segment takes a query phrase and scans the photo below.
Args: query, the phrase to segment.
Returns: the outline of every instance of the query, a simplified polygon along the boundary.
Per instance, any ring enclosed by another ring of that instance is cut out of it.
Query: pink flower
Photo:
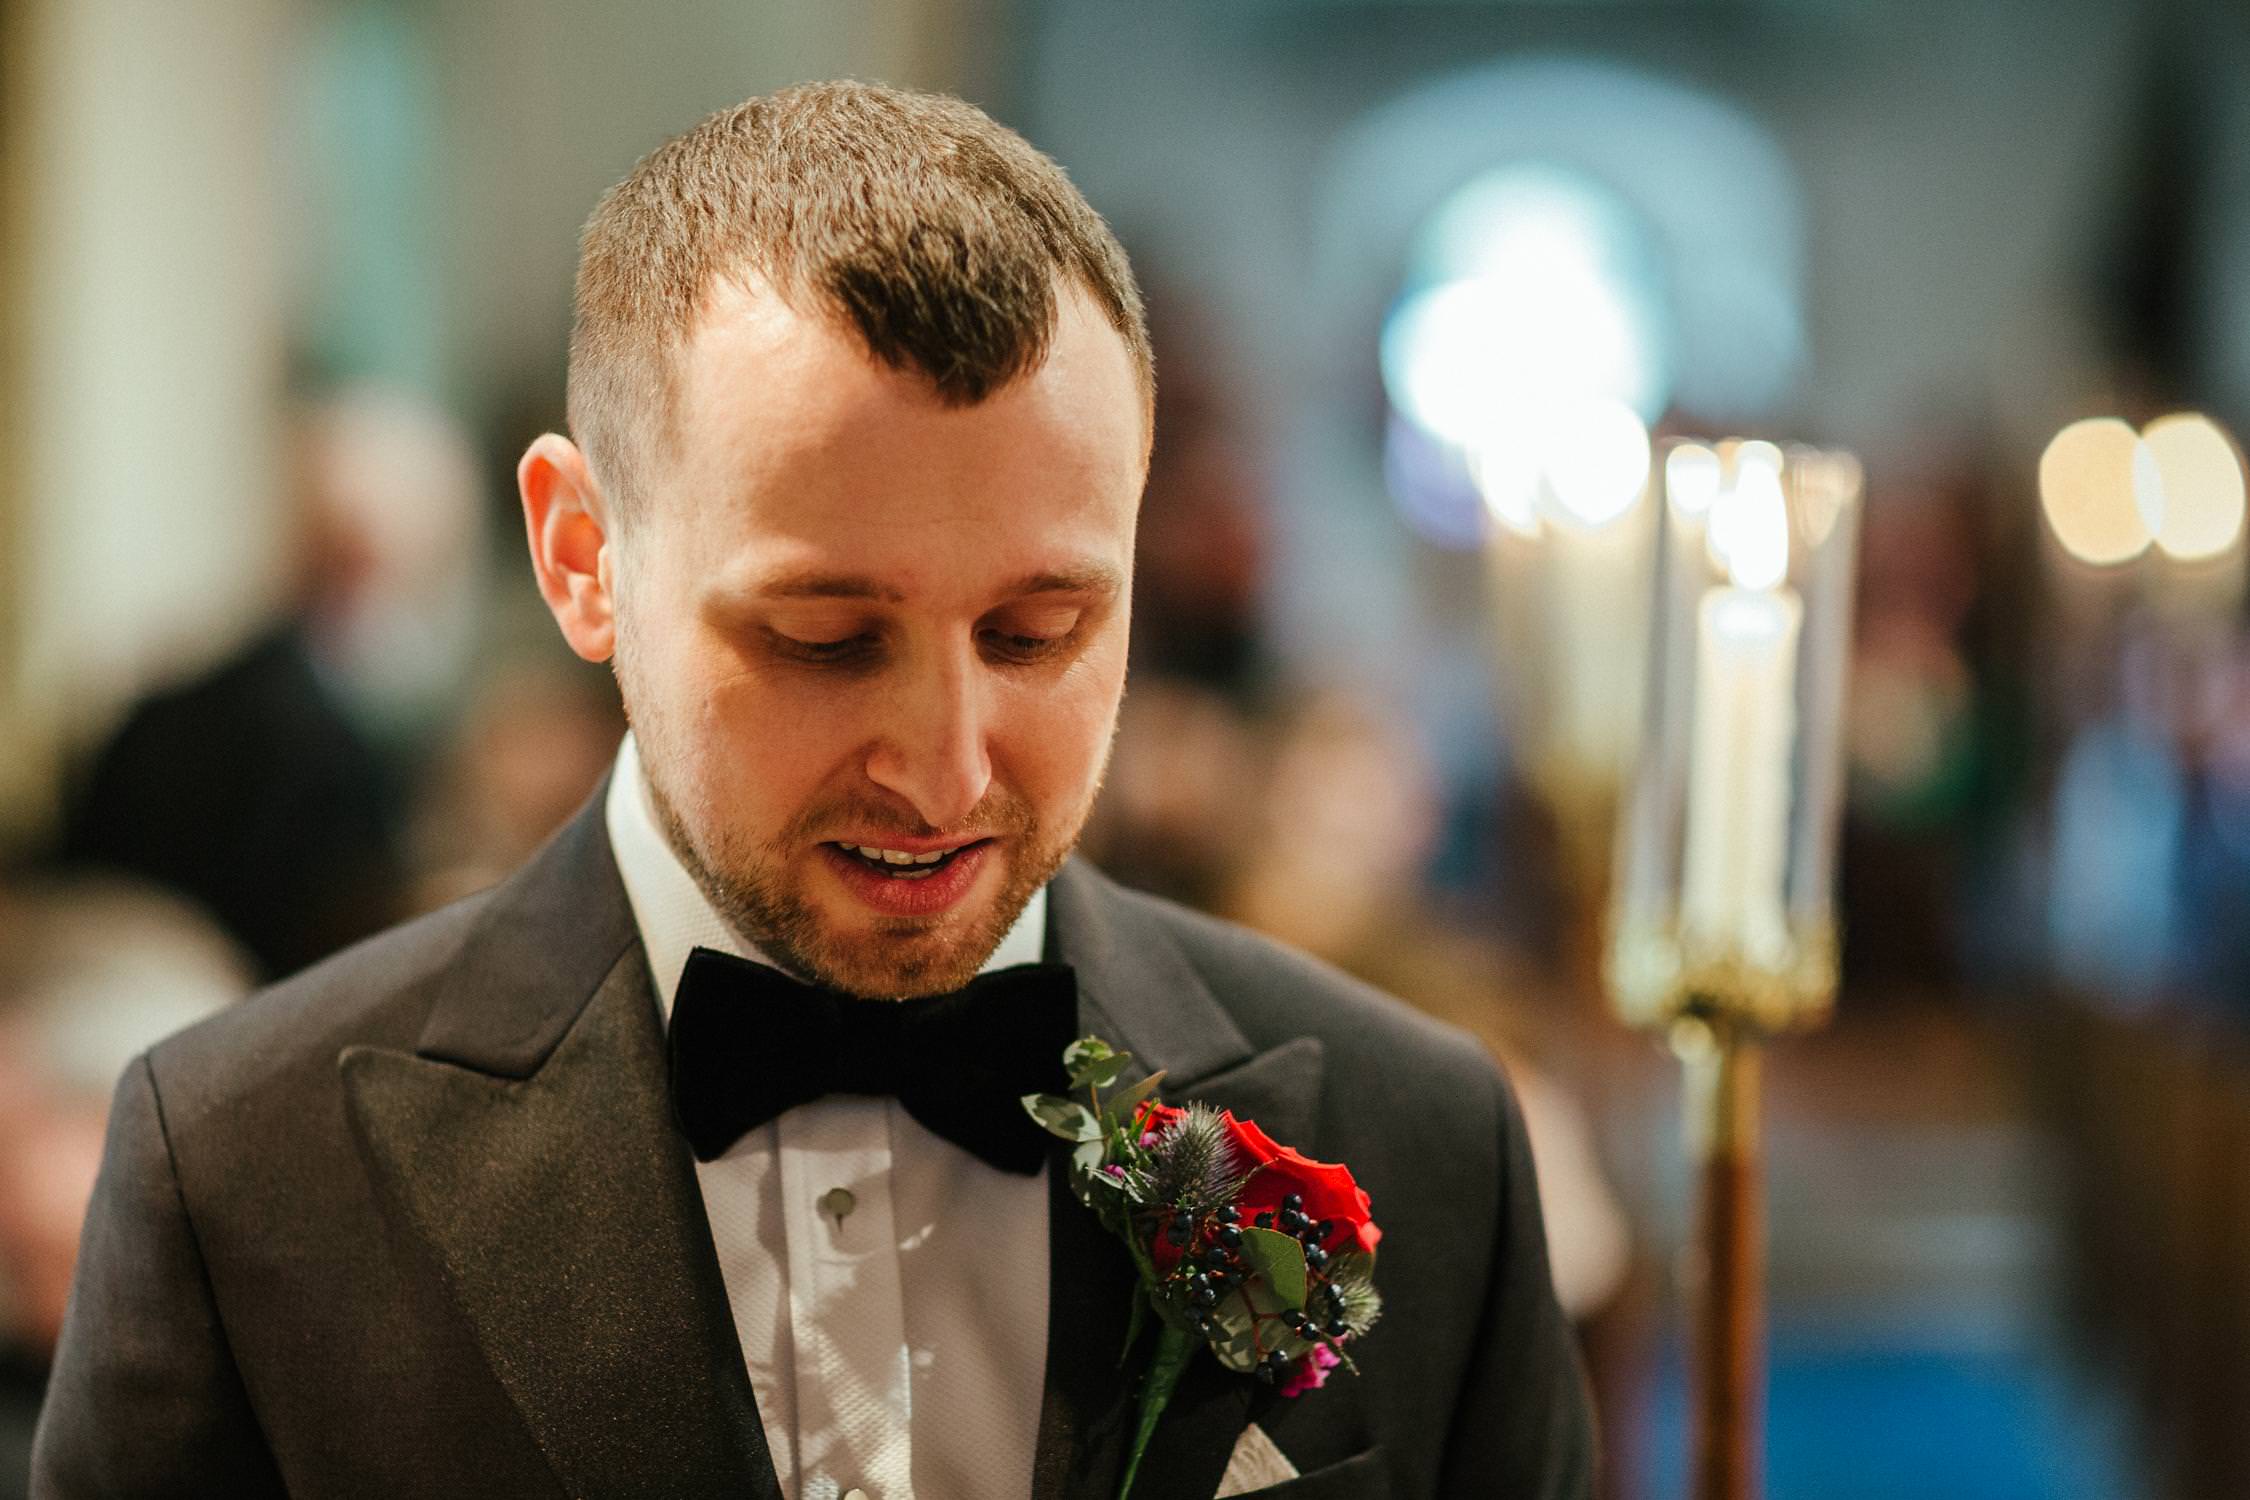
[[[1106,1173],[1114,1178],[1122,1179],[1126,1175],[1125,1168],[1121,1165],[1112,1163],[1107,1165],[1102,1169]]]
[[[1279,1394],[1284,1397],[1295,1397],[1308,1390],[1319,1388],[1324,1385],[1329,1373],[1341,1363],[1340,1357],[1327,1344],[1316,1344],[1296,1366],[1289,1377],[1279,1388]]]

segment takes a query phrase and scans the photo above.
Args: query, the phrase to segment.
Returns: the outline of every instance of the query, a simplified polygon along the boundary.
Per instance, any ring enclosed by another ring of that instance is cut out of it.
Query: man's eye
[[[842,638],[822,640],[805,640],[770,630],[767,634],[769,646],[785,659],[813,663],[846,663],[862,660],[873,652],[877,643],[874,637],[864,633]]]
[[[1052,654],[1070,638],[1067,634],[1050,636],[1022,634],[998,630],[987,630],[982,634],[987,651],[999,659],[1020,664],[1035,662]]]

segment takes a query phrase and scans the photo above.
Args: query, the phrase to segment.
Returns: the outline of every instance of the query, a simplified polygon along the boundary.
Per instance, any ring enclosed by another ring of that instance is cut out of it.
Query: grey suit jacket
[[[670,1120],[659,1012],[596,800],[524,869],[497,889],[377,937],[159,1045],[122,1079],[33,1465],[40,1496],[779,1496],[687,1148]],[[1292,1401],[1199,1357],[1171,1405],[1134,1488],[1138,1500],[1211,1497],[1245,1423],[1259,1422],[1301,1473],[1273,1497],[1580,1496],[1590,1492],[1590,1419],[1571,1338],[1553,1298],[1523,1123],[1502,1078],[1473,1043],[1330,971],[1241,930],[1123,890],[1074,862],[1052,884],[1050,941],[1080,976],[1082,1025],[1169,1073],[1166,1095],[1224,1104],[1314,1157],[1347,1162],[1374,1198],[1387,1314],[1358,1352],[1363,1373]],[[1055,1170],[1046,1383],[1034,1474],[1037,1500],[1110,1500],[1122,1462],[1134,1368],[1118,1365],[1134,1278],[1124,1250],[1071,1198]]]

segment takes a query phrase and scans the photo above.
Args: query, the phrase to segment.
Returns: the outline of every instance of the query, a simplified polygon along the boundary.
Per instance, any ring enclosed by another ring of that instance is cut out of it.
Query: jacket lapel
[[[1075,860],[1050,885],[1051,950],[1078,971],[1081,1033],[1097,1034],[1133,1054],[1132,1080],[1167,1069],[1161,1095],[1174,1103],[1198,1098],[1258,1122],[1274,1139],[1318,1155],[1314,1126],[1324,1070],[1321,1044],[1301,1037],[1261,1052],[1252,1046],[1151,910]],[[1121,1366],[1119,1358],[1137,1288],[1129,1256],[1067,1188],[1067,1149],[1059,1145],[1050,1165],[1050,1287],[1046,1393],[1035,1461],[1034,1500],[1113,1500],[1135,1418],[1135,1390],[1153,1343],[1146,1337]],[[1165,1412],[1135,1480],[1136,1496],[1214,1496],[1235,1444],[1265,1387],[1200,1353],[1190,1365]]]
[[[492,897],[438,997],[414,1054],[364,1047],[346,1049],[340,1064],[353,1121],[379,1192],[434,1265],[492,1369],[568,1492],[584,1495],[721,1494],[780,1498],[688,1153],[670,1118],[660,1024],[645,962],[607,843],[599,794],[547,850]]]

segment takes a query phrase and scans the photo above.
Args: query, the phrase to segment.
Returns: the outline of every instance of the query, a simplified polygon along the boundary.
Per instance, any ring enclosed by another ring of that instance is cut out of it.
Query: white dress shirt
[[[782,1492],[799,1500],[841,1500],[857,1489],[869,1500],[1028,1496],[1043,1392],[1048,1295],[1048,1186],[1044,1178],[1005,1173],[922,1127],[892,1099],[837,1095],[787,1111],[696,1170],[733,1316]],[[757,960],[762,956],[722,919],[677,857],[652,815],[631,734],[622,743],[605,806],[606,824],[666,1022],[688,953],[698,945]],[[1035,895],[985,968],[1035,962],[1042,958],[1046,891]]]

